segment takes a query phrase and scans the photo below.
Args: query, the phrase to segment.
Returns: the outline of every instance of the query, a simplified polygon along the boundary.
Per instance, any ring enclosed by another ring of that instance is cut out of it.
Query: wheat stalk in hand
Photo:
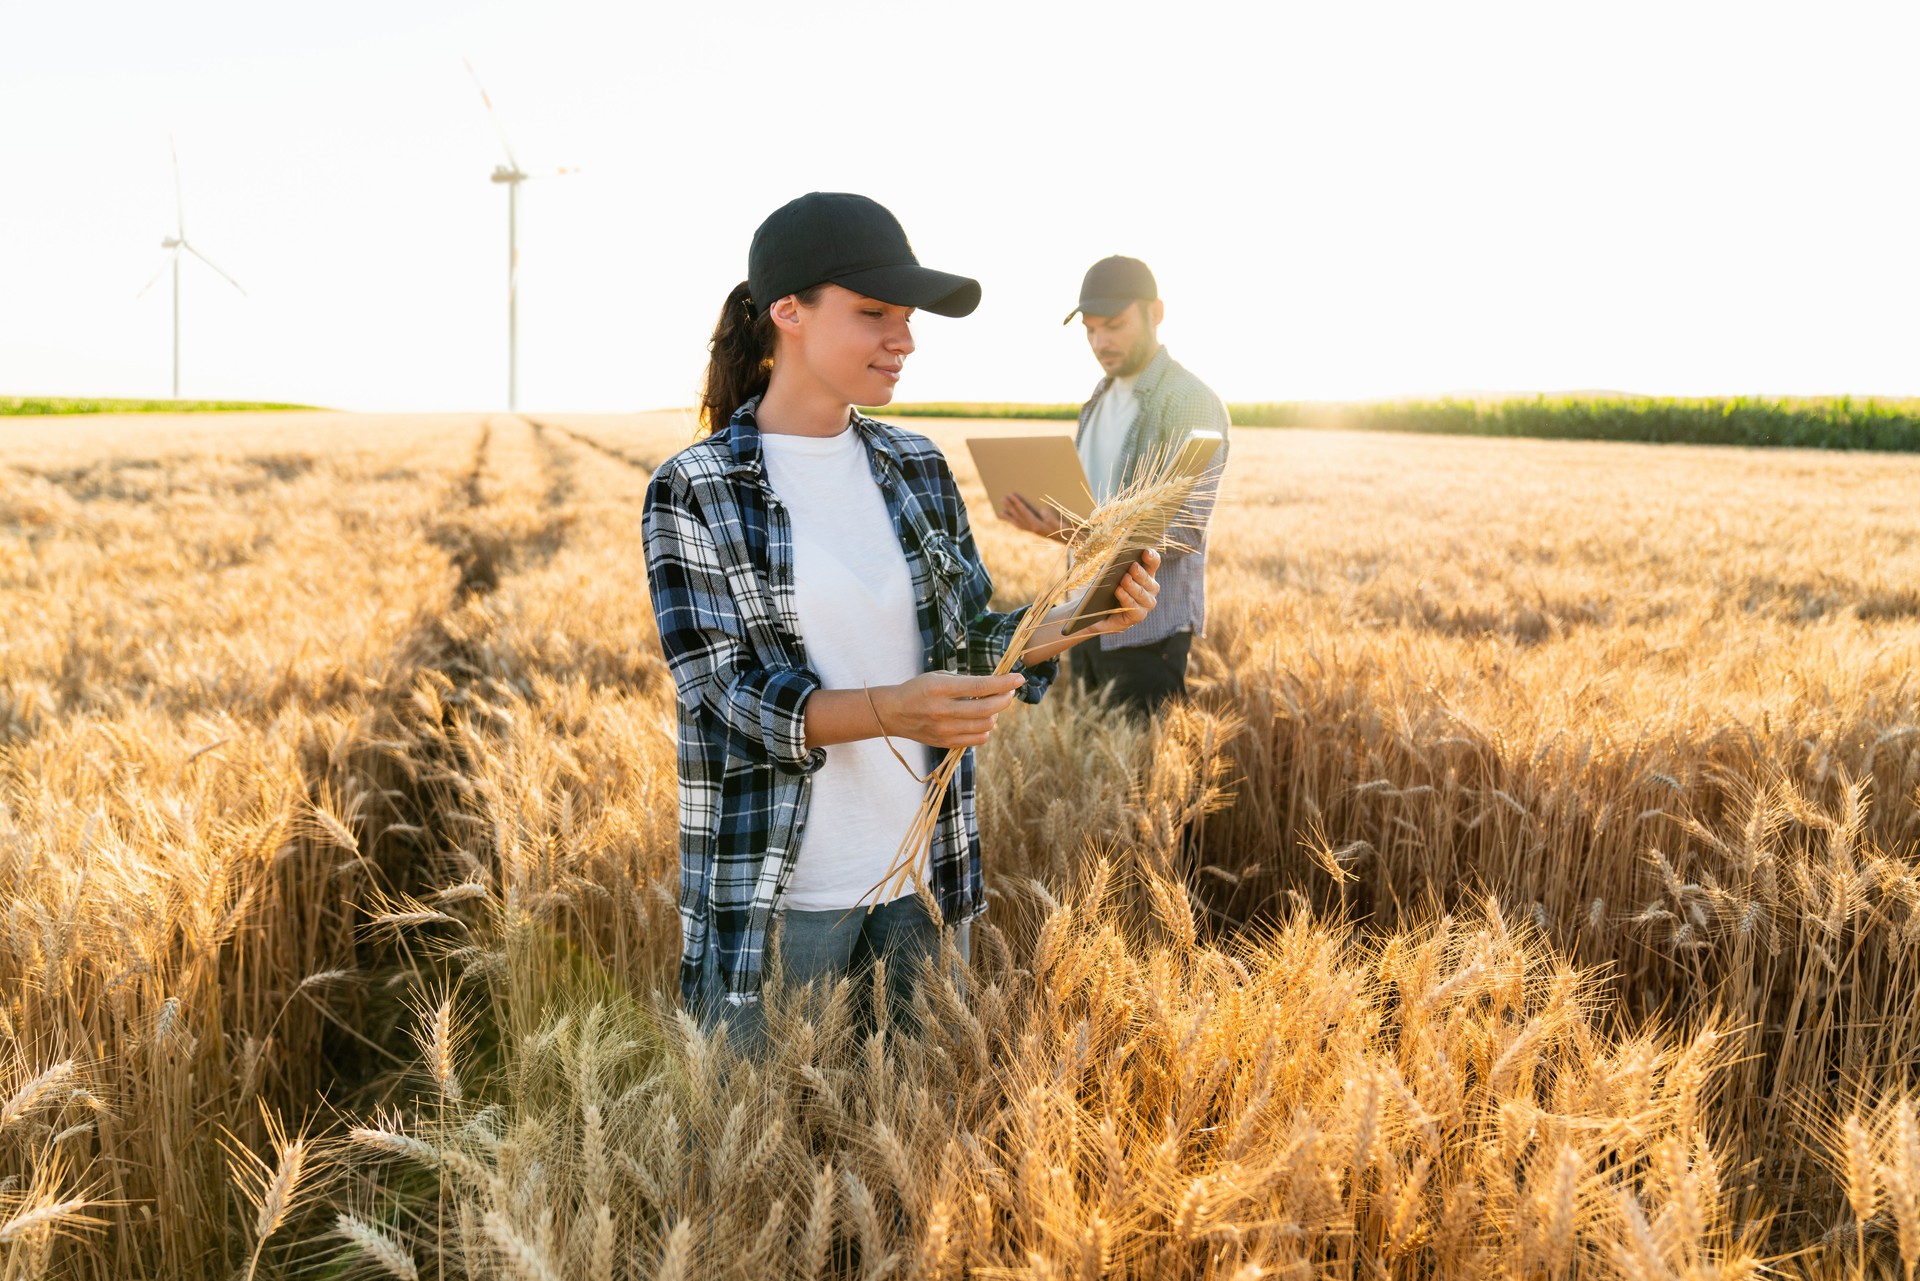
[[[1148,549],[1157,549],[1167,531],[1174,527],[1202,475],[1175,472],[1173,450],[1153,458],[1139,473],[1139,478],[1078,522],[1070,539],[1068,565],[1026,608],[992,675],[1006,675],[1027,651],[1037,633],[1055,611],[1091,589],[1103,570],[1119,560],[1130,564]],[[929,849],[946,792],[967,748],[950,748],[925,783],[922,801],[889,869],[868,894],[868,911],[899,896],[911,882],[924,891],[918,871],[922,855]],[[1097,618],[1125,612],[1125,605],[1088,615]]]

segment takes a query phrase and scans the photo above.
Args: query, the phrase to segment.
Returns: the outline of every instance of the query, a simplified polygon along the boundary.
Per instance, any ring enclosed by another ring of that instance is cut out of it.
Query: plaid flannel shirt
[[[1144,621],[1125,631],[1100,635],[1096,642],[1105,650],[1159,643],[1182,629],[1204,634],[1206,541],[1207,527],[1226,462],[1230,442],[1225,442],[1171,527],[1162,565],[1156,575],[1160,585],[1156,608]],[[1173,359],[1163,345],[1138,376],[1132,391],[1139,407],[1123,445],[1123,483],[1133,481],[1135,469],[1146,461],[1167,457],[1196,430],[1216,430],[1226,437],[1230,423],[1225,405],[1212,390]],[[1096,405],[1113,380],[1103,377],[1080,412],[1075,444],[1079,448]]]
[[[790,877],[807,815],[812,774],[825,764],[826,752],[805,745],[804,707],[821,680],[810,670],[796,611],[791,518],[767,482],[754,398],[735,412],[728,426],[667,459],[649,481],[642,516],[648,583],[662,645],[676,688],[683,946],[680,985],[689,1005],[697,999],[710,948],[730,1004],[758,1000],[770,927]],[[976,551],[966,511],[945,458],[927,438],[855,414],[853,418],[908,562],[926,669],[990,675],[1017,627],[1018,612],[989,612],[992,582]],[[972,919],[985,909],[985,895],[974,806],[974,755],[968,750],[946,795],[931,842],[932,889],[948,922]],[[1026,668],[1020,699],[1037,703],[1059,670],[1055,659]]]

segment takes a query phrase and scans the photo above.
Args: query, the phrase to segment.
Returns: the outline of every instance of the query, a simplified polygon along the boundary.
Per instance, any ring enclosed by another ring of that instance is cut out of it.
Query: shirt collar
[[[1157,349],[1155,354],[1136,376],[1132,391],[1135,396],[1143,400],[1151,396],[1167,373],[1172,362],[1166,346],[1162,344]],[[1108,375],[1103,377],[1095,391],[1094,400],[1104,394],[1115,382],[1114,376]]]
[[[882,478],[889,481],[899,478],[902,468],[902,459],[883,424],[864,415],[855,410],[852,417],[853,426],[860,432],[867,447],[870,458],[876,465],[876,473],[886,473]]]
[[[726,432],[731,458],[730,475],[751,475],[764,478],[764,453],[756,414],[761,397],[756,395],[739,407],[730,418]],[[882,424],[856,411],[852,414],[851,425],[859,432],[877,471],[885,471],[888,479],[898,478],[901,468],[901,457]]]
[[[759,430],[755,414],[761,397],[756,395],[740,406],[731,416],[726,430],[727,442],[732,461],[729,471],[730,475],[764,475],[764,465]]]
[[[1168,372],[1172,362],[1166,346],[1162,344],[1148,363],[1137,377],[1134,386],[1134,393],[1143,399],[1152,396]]]

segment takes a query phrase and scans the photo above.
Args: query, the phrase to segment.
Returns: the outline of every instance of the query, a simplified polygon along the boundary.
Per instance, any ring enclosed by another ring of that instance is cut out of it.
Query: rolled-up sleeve
[[[662,646],[680,704],[733,756],[793,773],[813,773],[826,763],[824,749],[807,749],[805,738],[805,703],[822,682],[805,667],[769,665],[758,660],[747,640],[742,615],[732,593],[713,529],[703,517],[695,494],[678,473],[664,468],[649,482],[643,513],[643,535],[650,593]]]
[[[961,657],[962,669],[968,674],[982,675],[994,672],[1010,644],[1024,609],[1004,613],[987,611],[977,616],[968,624],[965,649]],[[1016,693],[1018,700],[1033,704],[1041,700],[1059,673],[1058,657],[1030,665],[1023,659],[1017,660],[1010,669],[1025,676],[1026,680]]]

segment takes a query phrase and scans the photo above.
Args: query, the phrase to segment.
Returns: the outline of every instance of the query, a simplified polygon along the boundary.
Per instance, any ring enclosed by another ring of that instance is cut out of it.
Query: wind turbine
[[[508,340],[509,344],[508,409],[517,411],[517,273],[518,267],[517,228],[520,185],[531,178],[564,175],[581,172],[578,168],[561,168],[530,172],[522,169],[515,158],[505,129],[484,87],[469,61],[463,60],[480,94],[503,149],[507,163],[494,168],[490,181],[508,186],[509,263],[508,268]]]
[[[176,146],[171,136],[169,140],[172,157],[176,194],[176,231],[173,236],[162,238],[161,247],[168,251],[168,261],[135,297],[143,297],[170,269],[172,276],[173,351],[172,356],[172,398],[180,399],[180,260],[182,251],[192,254],[238,290],[244,296],[246,292],[232,276],[211,261],[185,238],[183,203]]]

